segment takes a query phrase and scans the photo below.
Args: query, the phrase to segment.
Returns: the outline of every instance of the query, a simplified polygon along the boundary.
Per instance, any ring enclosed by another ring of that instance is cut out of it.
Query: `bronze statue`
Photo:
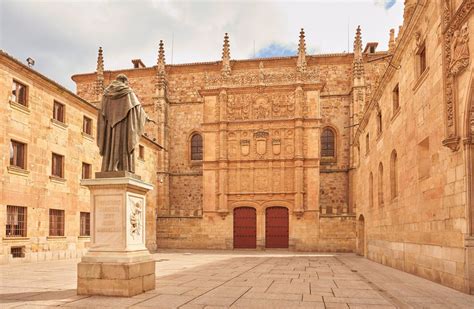
[[[148,118],[137,97],[133,91],[128,85],[128,78],[123,74],[119,74],[113,82],[106,88],[104,92],[98,117],[97,132],[97,141],[102,159],[102,163],[101,172],[108,172],[123,171],[135,173],[135,163],[134,150],[140,138],[144,131],[144,124],[148,121],[153,121]]]

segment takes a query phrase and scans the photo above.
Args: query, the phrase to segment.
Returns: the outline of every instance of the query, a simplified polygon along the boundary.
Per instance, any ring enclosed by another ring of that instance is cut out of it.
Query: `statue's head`
[[[116,81],[117,80],[127,85],[128,85],[128,79],[126,75],[124,74],[120,74],[116,77]]]

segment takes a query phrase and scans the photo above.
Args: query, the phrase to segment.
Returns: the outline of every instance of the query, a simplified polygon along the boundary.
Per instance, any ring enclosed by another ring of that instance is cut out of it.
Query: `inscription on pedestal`
[[[95,245],[102,247],[106,246],[109,247],[114,247],[121,246],[121,235],[123,230],[122,209],[121,211],[122,203],[122,198],[119,196],[97,196],[95,206],[95,225],[96,229],[95,240]]]

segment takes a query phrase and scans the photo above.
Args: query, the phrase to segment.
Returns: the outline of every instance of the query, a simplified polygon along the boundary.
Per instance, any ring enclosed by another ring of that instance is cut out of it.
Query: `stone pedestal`
[[[86,186],[90,189],[91,199],[91,245],[89,250],[78,265],[77,294],[84,295],[133,296],[155,288],[155,262],[145,246],[146,193],[153,188],[150,184],[144,182],[134,177],[123,177],[88,179],[82,180],[81,184]]]

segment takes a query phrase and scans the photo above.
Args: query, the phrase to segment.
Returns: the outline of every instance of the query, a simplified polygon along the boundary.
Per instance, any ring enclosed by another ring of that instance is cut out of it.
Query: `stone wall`
[[[157,243],[158,249],[163,248],[202,249],[233,249],[233,214],[231,213],[223,219],[218,214],[206,214],[201,218],[179,217],[160,217],[157,222]],[[289,241],[289,250],[304,251],[331,252],[353,252],[355,248],[355,221],[354,216],[328,216],[319,218],[317,213],[304,213],[302,219],[290,214],[289,221],[290,226]],[[257,211],[257,249],[263,250],[265,246],[265,217],[264,213]]]
[[[425,5],[417,6],[410,20],[406,19],[402,28],[402,33],[397,40],[398,45],[393,56],[396,61],[386,72],[380,83],[380,91],[371,101],[362,121],[357,137],[361,152],[354,180],[354,202],[357,206],[357,218],[364,218],[364,226],[358,238],[366,240],[359,244],[359,251],[364,253],[370,259],[423,277],[469,293],[469,262],[467,258],[468,215],[470,206],[467,202],[466,183],[470,172],[467,168],[465,148],[460,145],[456,148],[446,136],[448,121],[445,96],[446,76],[442,67],[446,65],[443,42],[444,34],[440,25],[443,11],[438,1],[424,1]],[[454,88],[456,101],[455,116],[459,136],[466,136],[464,115],[468,101],[469,82],[472,78],[472,60],[470,66],[455,77],[457,85],[465,85]],[[426,54],[426,71],[420,72],[419,47],[424,41]],[[393,90],[398,83],[400,109],[395,109],[393,105]],[[474,33],[473,15],[468,15],[467,22],[470,34]],[[378,130],[378,113],[382,114],[382,132]],[[366,133],[370,134],[369,151],[366,152]],[[372,191],[369,182],[370,172],[373,176]],[[473,51],[474,45],[471,39],[469,49]],[[397,160],[395,165],[393,160],[395,152]]]

